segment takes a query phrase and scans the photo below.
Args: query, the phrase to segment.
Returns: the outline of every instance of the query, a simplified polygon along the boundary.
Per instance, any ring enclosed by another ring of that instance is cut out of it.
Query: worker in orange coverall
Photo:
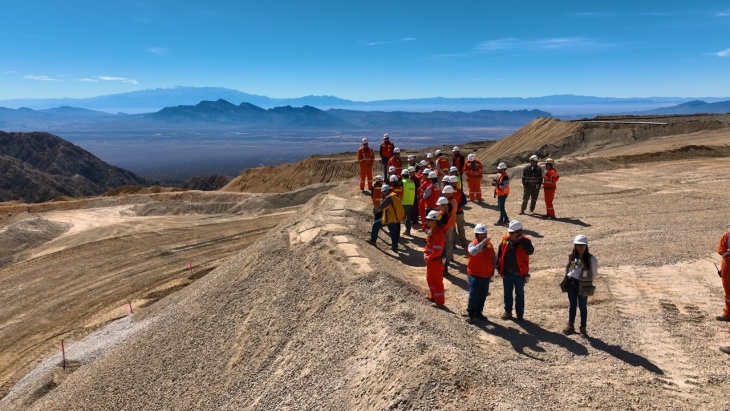
[[[437,210],[433,210],[426,216],[427,232],[426,244],[424,248],[424,258],[426,265],[426,279],[429,287],[430,295],[429,299],[441,308],[445,303],[445,299],[443,279],[443,272],[442,255],[445,243],[445,236],[443,231],[438,225],[439,214]]]
[[[722,282],[724,290],[725,306],[722,316],[715,317],[718,321],[730,321],[730,230],[724,234],[720,240],[717,252],[722,256],[722,260],[720,273],[722,278]]]
[[[556,189],[556,184],[559,179],[559,175],[554,166],[554,160],[550,158],[545,160],[546,170],[543,182],[543,187],[546,206],[546,215],[548,219],[556,219],[553,203]]]
[[[476,158],[475,154],[469,154],[467,163],[465,164],[464,169],[467,177],[469,192],[469,200],[482,202],[483,200],[481,189],[481,183],[483,176],[483,167],[481,162]]]
[[[368,190],[372,191],[373,185],[373,177],[372,172],[375,158],[374,157],[374,150],[368,146],[368,138],[362,138],[362,146],[358,149],[357,156],[357,161],[359,162],[360,176],[360,182],[359,187],[361,191],[364,191],[366,180],[368,185]]]

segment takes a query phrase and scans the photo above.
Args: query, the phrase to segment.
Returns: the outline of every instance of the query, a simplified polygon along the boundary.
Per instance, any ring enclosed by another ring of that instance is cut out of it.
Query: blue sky
[[[364,101],[395,98],[446,97],[531,97],[558,94],[573,94],[617,97],[686,96],[730,97],[730,1],[712,1],[497,1],[308,0],[170,1],[2,0],[0,34],[0,98],[90,97],[167,86],[218,86],[278,98],[325,95]]]

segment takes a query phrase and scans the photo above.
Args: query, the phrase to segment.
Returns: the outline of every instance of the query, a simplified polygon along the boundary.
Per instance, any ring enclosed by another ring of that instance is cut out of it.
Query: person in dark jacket
[[[538,159],[537,155],[532,155],[530,158],[530,164],[523,170],[522,179],[522,183],[524,190],[520,214],[525,214],[528,202],[530,199],[530,213],[534,213],[535,208],[542,184],[544,176],[543,169],[538,164]]]
[[[519,220],[514,220],[509,223],[508,231],[508,235],[503,237],[498,250],[498,271],[500,276],[503,280],[504,296],[504,313],[501,318],[507,320],[512,318],[513,298],[514,291],[514,305],[518,321],[522,321],[525,309],[524,292],[525,285],[529,280],[529,256],[533,254],[534,250],[533,244],[528,237],[523,235],[523,229],[522,224]]]

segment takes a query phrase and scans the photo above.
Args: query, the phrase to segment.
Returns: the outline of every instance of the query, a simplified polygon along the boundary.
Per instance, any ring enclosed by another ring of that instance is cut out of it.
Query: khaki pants
[[[460,246],[461,245],[463,249],[468,242],[465,233],[465,226],[464,228],[465,222],[464,215],[463,213],[459,214],[457,212],[456,217],[456,230],[458,234]]]

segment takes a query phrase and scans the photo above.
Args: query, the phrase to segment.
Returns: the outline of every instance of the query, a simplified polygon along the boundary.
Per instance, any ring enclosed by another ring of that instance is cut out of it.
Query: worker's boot
[[[502,320],[507,320],[512,319],[512,313],[507,311],[505,311],[501,317]]]
[[[587,334],[586,327],[581,326],[579,329],[581,335],[586,336],[587,336]]]
[[[721,321],[730,321],[730,315],[721,315],[723,316],[718,316],[717,315],[716,320]]]
[[[727,354],[730,354],[730,346],[722,346],[718,348],[721,349],[719,350]]]
[[[569,324],[563,329],[562,333],[566,335],[571,335],[576,333],[574,326],[575,325]]]

